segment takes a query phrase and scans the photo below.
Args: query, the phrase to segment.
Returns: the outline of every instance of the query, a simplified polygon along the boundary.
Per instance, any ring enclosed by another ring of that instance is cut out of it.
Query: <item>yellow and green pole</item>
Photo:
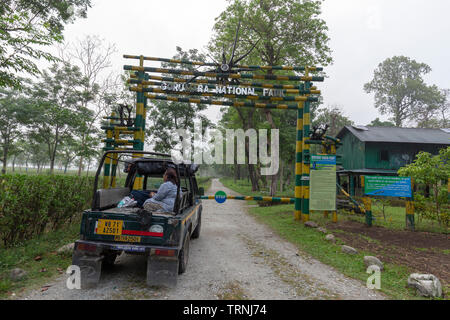
[[[105,189],[109,188],[110,184],[111,159],[108,156],[105,160],[104,168],[104,172],[103,187]],[[113,133],[112,129],[111,129],[107,129],[109,130],[106,130],[107,138],[108,141],[105,144],[105,148],[110,148],[112,147]],[[109,126],[112,128],[114,123],[114,121],[112,118],[116,117],[114,112],[111,113],[111,118],[109,121]]]
[[[306,142],[309,140],[310,126],[310,101],[305,101],[303,109],[303,128],[302,151],[302,199],[302,218],[303,222],[309,221],[310,215],[309,209],[310,187],[310,145]],[[306,81],[304,85],[304,90],[309,90],[311,86],[311,82]],[[309,72],[307,68],[304,76],[308,78]]]
[[[297,114],[296,135],[296,154],[295,177],[295,201],[294,216],[295,220],[300,221],[302,212],[302,173],[303,137],[303,114],[304,102],[300,102],[298,106]],[[300,85],[300,91],[302,86]]]

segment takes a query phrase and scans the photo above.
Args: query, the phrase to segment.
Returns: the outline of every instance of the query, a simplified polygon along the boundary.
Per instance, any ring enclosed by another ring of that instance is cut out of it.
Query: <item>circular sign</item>
[[[229,65],[227,64],[223,64],[221,65],[221,69],[224,73],[225,72],[229,71]]]
[[[225,202],[227,197],[225,192],[221,191],[219,191],[215,193],[215,199],[217,203],[221,203],[220,204]]]

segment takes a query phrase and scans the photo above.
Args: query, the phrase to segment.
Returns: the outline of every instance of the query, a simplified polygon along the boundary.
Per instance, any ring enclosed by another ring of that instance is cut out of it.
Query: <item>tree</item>
[[[22,131],[22,124],[26,116],[26,113],[23,107],[25,101],[25,97],[16,91],[3,89],[0,92],[0,145],[2,153],[0,160],[3,164],[2,171],[3,175],[5,173],[9,154],[12,151],[14,144],[21,135]]]
[[[91,137],[95,134],[97,130],[96,125],[101,116],[105,116],[107,108],[102,102],[105,91],[109,91],[111,85],[116,86],[118,82],[112,82],[113,76],[111,72],[102,82],[100,78],[111,66],[110,56],[116,52],[116,47],[112,44],[104,44],[103,40],[97,36],[89,35],[76,43],[60,49],[63,60],[78,66],[83,76],[87,81],[84,82],[84,91],[91,93],[81,100],[82,107],[87,108],[93,111],[93,116],[82,126],[78,132],[78,150],[77,155],[79,158],[78,171],[78,175],[81,175],[82,166],[85,158],[91,156],[94,151]]]
[[[158,152],[170,152],[175,146],[178,140],[174,135],[175,130],[180,129],[185,129],[194,132],[194,121],[201,121],[202,125],[203,131],[212,125],[211,121],[201,114],[208,106],[203,104],[185,103],[166,101],[160,101],[153,101],[149,107],[147,132],[148,138],[154,145],[154,150]],[[177,52],[173,59],[181,59],[195,61],[205,61],[205,56],[201,54],[195,48],[184,52],[182,48],[176,47]],[[177,69],[180,65],[169,63],[162,63],[163,68]],[[194,70],[194,67],[187,67],[184,69]]]
[[[408,176],[414,179],[415,183],[432,187],[432,200],[434,204],[434,209],[432,206],[424,205],[419,206],[422,214],[423,215],[438,221],[440,225],[443,221],[447,227],[450,220],[450,211],[443,209],[443,204],[447,202],[447,189],[446,184],[450,176],[450,147],[440,149],[439,155],[434,156],[426,152],[419,152],[414,162],[398,170],[398,174],[401,176]],[[415,201],[424,203],[425,199],[419,195],[415,195]]]
[[[317,110],[314,120],[312,122],[313,126],[322,126],[328,123],[329,127],[327,131],[326,135],[335,137],[343,127],[347,125],[354,125],[353,121],[344,115],[342,109],[336,105],[321,107]]]
[[[16,74],[24,72],[36,75],[39,71],[34,59],[44,59],[48,61],[57,61],[56,57],[44,51],[42,48],[63,40],[63,35],[64,25],[72,21],[77,17],[86,17],[87,8],[91,6],[91,0],[66,0],[62,1],[48,0],[2,0],[0,7],[0,87],[11,87],[20,88],[22,83],[21,79]]]
[[[443,98],[441,94],[436,86],[428,86],[423,79],[423,75],[427,74],[432,70],[429,66],[423,63],[419,63],[404,56],[394,56],[383,61],[374,72],[374,76],[372,80],[364,85],[364,90],[368,93],[375,92],[375,107],[379,110],[381,114],[389,114],[397,127],[401,127],[407,120],[416,120],[421,125],[425,125],[428,120],[431,119]]]
[[[395,124],[393,122],[387,121],[381,121],[378,117],[369,124],[366,126],[373,127],[395,127]]]
[[[50,165],[50,172],[53,173],[54,166],[58,148],[63,140],[73,136],[82,129],[92,116],[92,111],[82,106],[82,101],[89,98],[89,92],[85,92],[86,84],[87,79],[83,77],[78,67],[75,67],[65,62],[60,65],[56,64],[51,67],[48,72],[44,70],[41,80],[33,85],[30,91],[34,101],[30,105],[30,126],[32,130],[30,136],[37,142],[43,143],[47,146]]]
[[[208,46],[210,52],[219,62],[224,48],[232,48],[237,28],[240,21],[240,36],[235,56],[242,56],[254,46],[254,50],[246,57],[245,64],[268,65],[295,65],[306,66],[319,65],[326,66],[332,62],[331,51],[328,45],[329,38],[326,33],[328,29],[324,20],[320,19],[322,1],[307,1],[301,2],[293,0],[230,0],[228,6],[216,20],[214,27],[214,34]],[[294,112],[287,116],[289,111],[244,109],[228,109],[226,113],[236,113],[241,121],[241,127],[245,130],[257,127],[255,120],[265,122],[273,129],[288,127],[295,116]],[[287,160],[289,150],[295,143],[295,133],[290,143],[286,144],[280,144],[282,159]],[[253,190],[258,190],[256,171],[253,164],[248,164],[248,168]],[[278,174],[271,177],[270,195],[275,195]],[[273,74],[273,70],[268,70],[266,74]],[[278,72],[285,75],[290,72]]]

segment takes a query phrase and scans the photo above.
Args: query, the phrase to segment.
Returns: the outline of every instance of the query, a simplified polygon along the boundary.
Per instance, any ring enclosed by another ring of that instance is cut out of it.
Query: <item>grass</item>
[[[374,255],[372,252],[361,251],[356,255],[348,255],[341,252],[341,245],[343,244],[338,238],[335,244],[329,242],[325,240],[325,235],[313,229],[305,227],[300,223],[293,219],[293,206],[290,204],[265,207],[255,207],[249,208],[249,213],[257,218],[257,220],[267,225],[283,238],[297,246],[301,250],[309,254],[320,261],[335,268],[347,276],[360,280],[365,284],[369,276],[366,272],[366,268],[362,258],[366,255]],[[411,272],[407,267],[393,264],[385,264],[385,269],[381,275],[381,291],[393,299],[419,299],[413,290],[406,287],[406,280]],[[221,179],[221,182],[227,187],[237,192],[248,195],[253,195],[250,190],[250,186],[246,186],[238,183],[234,183],[232,179]],[[315,221],[323,225],[325,220],[320,215],[315,215]]]
[[[0,251],[0,299],[4,299],[10,297],[12,293],[17,294],[23,292],[26,288],[33,287],[38,288],[56,276],[65,272],[68,266],[71,265],[71,253],[57,254],[56,250],[65,245],[75,241],[79,236],[80,220],[81,214],[70,225],[65,226],[64,230],[53,231],[10,248],[2,248]],[[10,271],[15,268],[20,268],[26,271],[27,275],[22,279],[18,281],[12,281],[10,278]],[[41,258],[36,261],[37,256]]]

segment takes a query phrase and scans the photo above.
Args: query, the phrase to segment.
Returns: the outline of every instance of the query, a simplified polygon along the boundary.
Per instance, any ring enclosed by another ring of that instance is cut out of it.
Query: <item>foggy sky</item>
[[[373,96],[363,92],[363,85],[372,79],[373,72],[380,62],[395,55],[405,55],[420,62],[424,62],[432,68],[432,72],[425,77],[428,84],[435,84],[441,88],[450,88],[450,24],[449,20],[450,1],[446,0],[325,0],[322,17],[327,23],[334,64],[325,68],[328,77],[324,83],[316,83],[324,98],[324,104],[340,106],[346,115],[358,124],[367,124],[377,117],[384,119],[373,106]],[[184,50],[195,48],[206,53],[205,47],[211,37],[214,20],[226,7],[228,1],[222,0],[160,1],[138,0],[129,1],[111,0],[93,0],[93,7],[88,11],[88,19],[77,19],[74,24],[66,26],[65,37],[66,41],[74,41],[86,35],[97,35],[111,43],[115,43],[118,49],[112,60],[116,71],[121,72],[123,64],[136,64],[133,60],[122,59],[123,54],[141,55],[169,58],[175,54],[175,46],[181,46]],[[219,106],[210,106],[206,114],[215,121],[220,119]]]

